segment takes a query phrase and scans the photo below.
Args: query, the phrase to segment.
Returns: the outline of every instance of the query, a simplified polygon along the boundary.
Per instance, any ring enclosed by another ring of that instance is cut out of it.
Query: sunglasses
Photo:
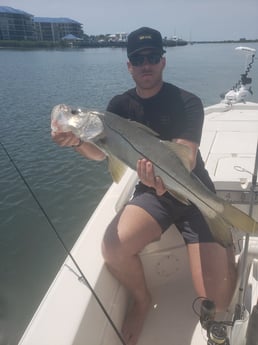
[[[129,59],[130,63],[134,66],[141,66],[144,64],[145,60],[146,59],[149,64],[154,65],[159,63],[162,57],[161,55],[156,53],[151,53],[153,54],[139,55],[141,54],[131,56]]]

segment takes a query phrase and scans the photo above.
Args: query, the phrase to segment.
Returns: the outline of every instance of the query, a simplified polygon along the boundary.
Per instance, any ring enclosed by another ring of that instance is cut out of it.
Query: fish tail
[[[255,220],[239,209],[230,204],[225,202],[224,204],[224,208],[223,212],[219,213],[215,213],[213,217],[204,216],[206,221],[215,240],[224,247],[228,247],[233,244],[232,231],[234,228],[242,231],[251,235],[258,235],[258,224]]]
[[[228,203],[224,203],[224,210],[222,214],[221,215],[225,220],[235,228],[251,235],[258,235],[258,222],[239,209]]]

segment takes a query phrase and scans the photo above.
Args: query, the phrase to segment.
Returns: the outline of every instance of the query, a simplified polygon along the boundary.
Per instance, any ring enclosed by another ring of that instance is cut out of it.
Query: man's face
[[[165,58],[161,56],[161,54],[151,49],[141,50],[139,53],[133,55],[129,60],[127,64],[129,72],[130,72],[135,82],[137,87],[141,89],[150,89],[154,88],[162,82],[162,73],[166,62]]]

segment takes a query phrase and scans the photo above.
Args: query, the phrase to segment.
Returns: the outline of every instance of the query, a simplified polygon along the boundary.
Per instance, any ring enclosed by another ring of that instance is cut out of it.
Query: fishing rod
[[[15,169],[28,190],[33,199],[34,200],[45,217],[47,221],[63,248],[66,253],[73,263],[80,274],[79,281],[83,281],[90,291],[94,297],[97,303],[103,312],[114,331],[121,342],[122,345],[126,345],[126,344],[120,332],[117,328],[98,296],[84,274],[71,252],[66,245],[53,223],[35,194],[27,181],[4,145],[0,140],[0,144],[11,163]]]

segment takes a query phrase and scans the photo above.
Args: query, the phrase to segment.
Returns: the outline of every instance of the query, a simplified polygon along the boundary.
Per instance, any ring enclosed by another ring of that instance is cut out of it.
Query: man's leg
[[[213,301],[216,305],[217,311],[221,311],[226,310],[230,302],[234,292],[236,281],[236,267],[233,247],[225,248],[216,243],[195,243],[187,245],[188,250],[193,281],[196,292],[200,296],[206,297]]]
[[[133,304],[131,309],[125,319],[122,332],[127,345],[135,345],[138,339],[151,302],[151,297],[146,285],[143,269],[138,253],[148,244],[160,238],[161,234],[161,229],[156,220],[140,207],[133,205],[128,205],[112,222],[109,226],[104,237],[102,249],[104,258],[111,273],[120,281],[122,285],[126,287],[133,297]]]

